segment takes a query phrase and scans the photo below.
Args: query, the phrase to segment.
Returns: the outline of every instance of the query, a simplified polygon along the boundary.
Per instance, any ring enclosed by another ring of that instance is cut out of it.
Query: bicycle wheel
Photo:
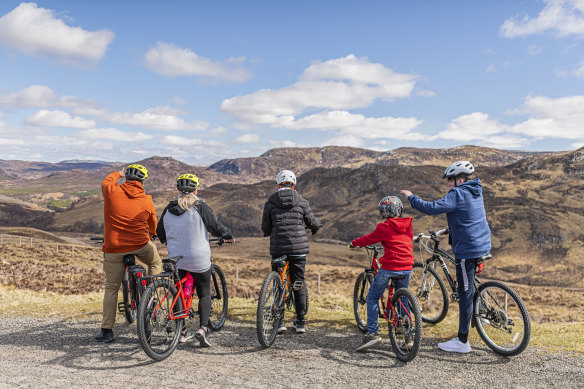
[[[183,319],[175,320],[170,320],[171,308],[174,299],[178,292],[176,288],[169,279],[158,279],[147,288],[139,305],[137,321],[138,336],[140,343],[146,354],[154,360],[160,361],[168,357],[174,351],[178,344],[184,321]],[[179,297],[173,311],[177,313],[183,311],[182,302]]]
[[[353,297],[353,305],[355,318],[357,325],[358,329],[362,332],[367,332],[367,304],[366,300],[369,289],[373,281],[373,276],[365,272],[361,272],[357,277],[354,288]]]
[[[257,335],[260,343],[264,348],[270,347],[274,342],[277,335],[277,331],[280,323],[283,317],[284,309],[284,304],[281,294],[283,290],[279,272],[272,271],[264,278],[258,299],[258,306],[256,320]]]
[[[389,335],[392,347],[398,359],[404,362],[408,362],[414,359],[420,347],[422,336],[422,319],[420,309],[415,296],[410,290],[403,288],[397,290],[393,297],[391,302],[393,309],[397,316],[395,326],[393,319],[388,323]],[[410,308],[408,312],[405,308]]]
[[[126,268],[122,282],[123,305],[124,307],[124,315],[128,324],[133,323],[136,317],[136,312],[137,306],[132,306],[132,299],[133,295],[132,290],[132,286],[133,286],[130,282],[131,279],[127,266]]]
[[[420,307],[423,322],[432,324],[436,324],[443,320],[447,314],[449,306],[449,297],[444,282],[433,267],[427,266],[424,271],[424,264],[416,262],[413,267],[408,289],[413,292],[416,297]]]
[[[487,345],[498,354],[506,356],[517,355],[524,351],[529,342],[531,331],[531,326],[529,314],[521,298],[510,286],[498,281],[489,281],[480,285],[475,293],[474,300],[473,322],[480,336]]]
[[[208,327],[215,331],[216,331],[222,328],[226,320],[228,308],[228,295],[226,279],[223,272],[219,266],[215,264],[212,265],[211,280],[211,298],[212,304],[210,313]]]

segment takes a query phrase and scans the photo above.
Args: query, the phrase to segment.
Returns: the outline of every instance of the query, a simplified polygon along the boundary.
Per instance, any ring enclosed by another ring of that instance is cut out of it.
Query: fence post
[[[89,262],[90,259],[90,250],[88,249],[87,254],[87,258]]]
[[[321,277],[320,273],[318,273],[317,278],[317,293],[320,294],[320,283]]]
[[[56,248],[56,252],[60,251],[59,250],[59,244],[57,241]]]
[[[74,246],[72,246],[71,251],[71,257],[75,256],[74,255]]]
[[[238,265],[236,265],[236,272],[235,281],[235,285],[238,285],[238,281],[239,275],[238,277],[239,269]]]
[[[31,236],[30,241],[30,246],[32,249],[33,245],[33,239]]]
[[[22,246],[22,236],[20,236],[19,239],[19,246]]]

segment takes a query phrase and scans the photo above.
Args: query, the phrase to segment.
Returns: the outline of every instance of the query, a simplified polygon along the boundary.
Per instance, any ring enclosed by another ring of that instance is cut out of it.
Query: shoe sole
[[[356,349],[357,352],[361,352],[369,349],[381,343],[382,341],[382,339],[375,339],[377,340],[372,340],[369,342],[362,345]]]
[[[200,342],[200,346],[203,347],[211,347],[211,345],[207,339],[202,335],[198,333],[196,335],[195,333],[195,338]]]
[[[464,354],[469,353],[473,350],[472,349],[466,350],[459,350],[455,349],[445,348],[439,346],[439,349],[446,352],[464,353]]]

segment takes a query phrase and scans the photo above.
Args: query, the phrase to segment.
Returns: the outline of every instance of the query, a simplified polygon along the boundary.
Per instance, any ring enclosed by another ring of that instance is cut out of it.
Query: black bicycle
[[[290,273],[288,256],[284,256],[278,258],[272,259],[272,265],[277,266],[278,271],[272,271],[265,277],[260,290],[256,318],[256,327],[258,339],[261,345],[265,348],[270,347],[274,342],[279,328],[283,323],[285,309],[292,311],[295,307],[295,303],[293,290],[303,290],[306,297],[306,314],[308,311],[308,290],[305,282],[297,281],[293,284],[290,280]]]
[[[531,324],[528,311],[520,296],[508,285],[499,281],[488,281],[483,283],[475,276],[475,290],[472,321],[471,325],[476,328],[481,338],[492,350],[501,355],[510,356],[517,355],[524,351],[529,342],[531,333]],[[410,282],[409,288],[416,296],[422,311],[422,320],[427,323],[436,324],[444,319],[448,311],[450,301],[458,301],[457,282],[451,275],[446,264],[446,260],[455,265],[455,259],[439,247],[440,241],[439,236],[448,234],[448,228],[438,231],[429,231],[427,235],[420,233],[414,239],[414,243],[420,243],[420,248],[429,252],[433,255],[421,263],[415,262]],[[476,274],[482,273],[484,267],[484,261],[491,259],[493,255],[489,254],[477,261]],[[444,282],[436,270],[436,264],[440,264],[451,290],[449,296]]]
[[[124,276],[122,282],[122,289],[123,301],[118,303],[118,311],[123,312],[127,323],[132,324],[135,320],[138,307],[140,302],[140,298],[144,292],[148,282],[145,277],[147,273],[145,268],[135,263],[135,254],[128,254],[123,257],[123,262],[125,266]],[[94,243],[103,243],[104,239],[103,236],[98,236],[92,237],[89,239],[97,242]]]

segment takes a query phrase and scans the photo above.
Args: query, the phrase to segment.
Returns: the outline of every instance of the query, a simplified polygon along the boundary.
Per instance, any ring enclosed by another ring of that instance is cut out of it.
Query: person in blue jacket
[[[469,161],[457,161],[447,168],[442,178],[447,178],[450,191],[442,198],[433,202],[425,201],[414,195],[408,190],[399,191],[407,197],[412,207],[428,215],[435,215],[446,213],[452,248],[456,263],[457,289],[459,300],[459,328],[457,338],[438,344],[440,349],[451,352],[467,353],[471,351],[468,336],[473,305],[475,266],[477,261],[491,251],[491,232],[487,222],[483,199],[482,186],[479,179],[471,179],[470,177],[475,171],[474,167]]]

